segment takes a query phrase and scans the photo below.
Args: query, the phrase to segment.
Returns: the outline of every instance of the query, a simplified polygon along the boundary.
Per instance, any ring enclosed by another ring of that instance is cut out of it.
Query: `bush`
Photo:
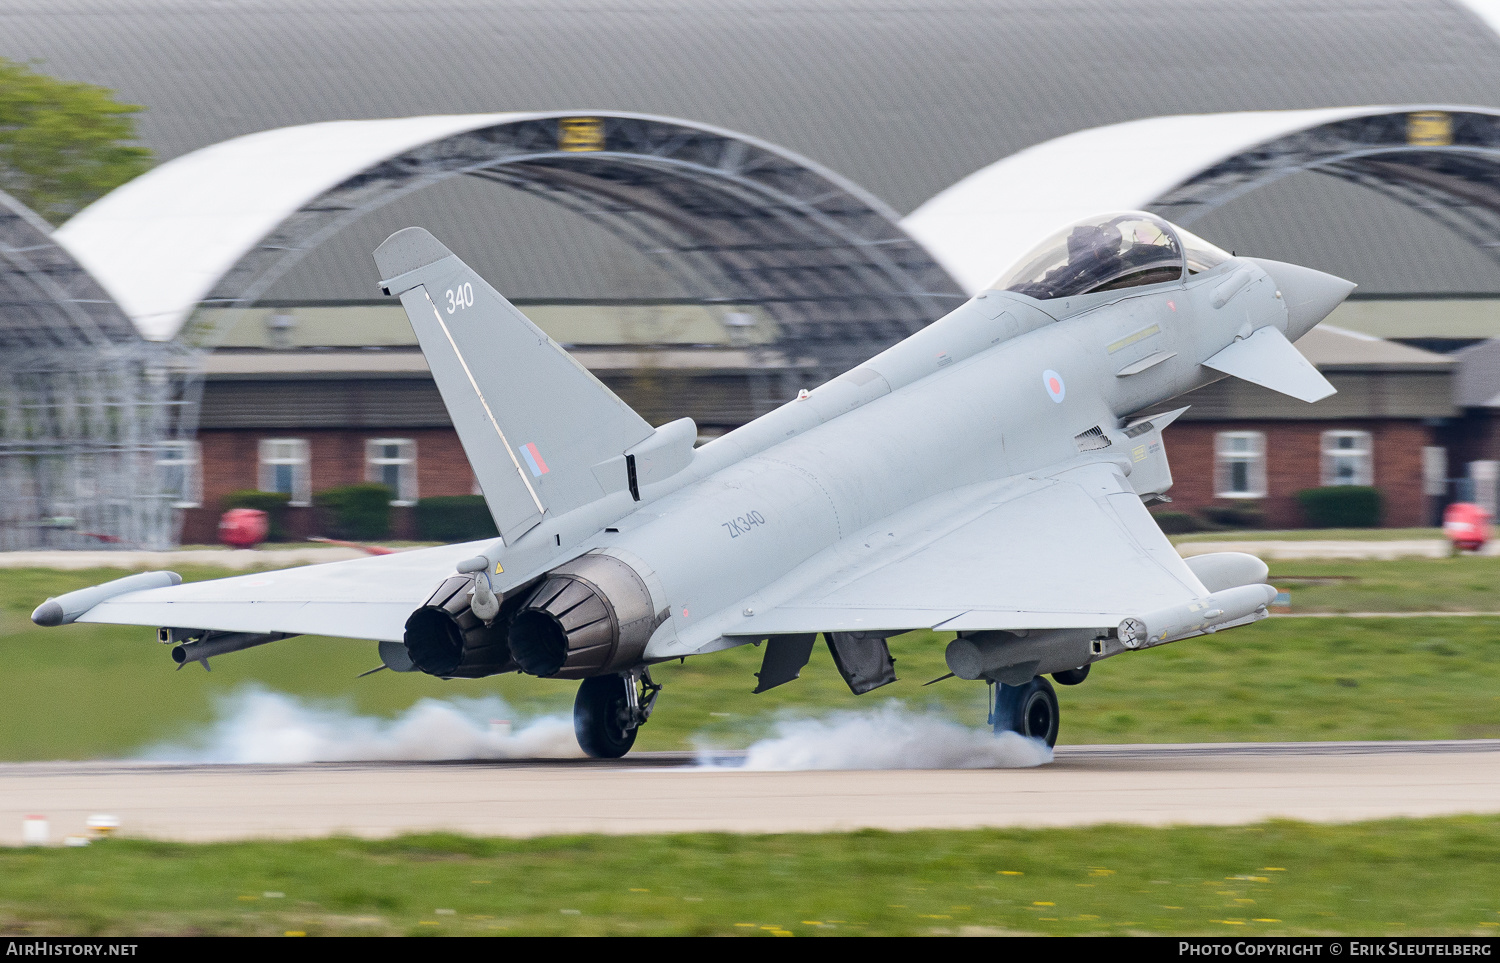
[[[1247,504],[1231,504],[1227,505],[1210,505],[1202,509],[1203,516],[1213,525],[1229,528],[1259,528],[1263,526],[1265,517],[1263,512],[1258,506]]]
[[[1198,519],[1189,513],[1180,511],[1163,511],[1152,514],[1164,534],[1183,534],[1198,531],[1202,527]]]
[[[1301,490],[1296,494],[1309,528],[1359,528],[1379,526],[1381,519],[1381,495],[1378,489],[1366,486],[1333,486]]]
[[[430,497],[418,500],[415,507],[415,521],[417,537],[422,540],[450,543],[497,537],[498,532],[483,497],[478,495]]]
[[[286,511],[290,498],[289,494],[254,490],[243,490],[228,494],[221,500],[221,511],[227,511],[234,508],[246,508],[259,510],[266,513],[268,522],[267,540],[273,542],[286,542],[289,538],[285,525],[286,519]]]
[[[391,530],[391,500],[395,496],[388,486],[375,483],[364,483],[328,489],[314,494],[313,499],[320,527],[328,534],[337,538],[357,540],[387,538]]]

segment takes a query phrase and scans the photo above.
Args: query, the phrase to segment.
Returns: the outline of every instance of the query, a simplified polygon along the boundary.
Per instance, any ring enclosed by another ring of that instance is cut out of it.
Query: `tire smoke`
[[[895,700],[873,710],[836,712],[818,719],[788,719],[777,722],[774,735],[753,744],[746,752],[742,764],[717,758],[710,747],[699,747],[699,766],[756,770],[919,769],[1018,768],[1038,766],[1052,761],[1053,752],[1044,742],[1008,732],[997,735],[986,730],[963,726],[933,713],[914,713]]]
[[[215,722],[198,738],[187,743],[166,743],[147,748],[138,758],[156,761],[211,763],[297,763],[350,761],[419,761],[533,758],[575,758],[580,756],[571,721],[567,716],[548,716],[524,721],[499,697],[423,699],[394,719],[359,714],[339,704],[314,704],[283,694],[249,686],[217,702]],[[511,726],[493,720],[517,720]]]

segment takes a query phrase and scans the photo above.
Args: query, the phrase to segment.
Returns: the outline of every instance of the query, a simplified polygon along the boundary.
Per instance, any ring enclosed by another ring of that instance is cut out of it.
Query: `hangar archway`
[[[608,112],[445,116],[323,123],[251,134],[182,156],[124,186],[81,213],[58,233],[62,241],[97,275],[139,325],[153,337],[173,338],[197,304],[249,304],[318,244],[379,206],[447,178],[470,175],[534,193],[585,215],[653,259],[697,299],[762,305],[779,325],[781,346],[818,359],[825,368],[862,358],[916,330],[962,301],[962,291],[884,204],[837,174],[771,144],[722,129],[662,117]]]
[[[1323,173],[1368,187],[1444,224],[1494,259],[1500,260],[1500,111],[1479,107],[1414,105],[1157,117],[1076,132],[1029,148],[978,171],[930,199],[903,222],[968,291],[979,290],[1042,235],[1064,223],[1105,209],[1149,209],[1186,227],[1213,210],[1274,181],[1304,171]]]
[[[120,547],[167,548],[177,540],[175,504],[193,495],[183,489],[194,426],[192,398],[197,372],[192,352],[174,344],[148,342],[84,267],[53,240],[50,226],[10,196],[0,193],[0,550]]]

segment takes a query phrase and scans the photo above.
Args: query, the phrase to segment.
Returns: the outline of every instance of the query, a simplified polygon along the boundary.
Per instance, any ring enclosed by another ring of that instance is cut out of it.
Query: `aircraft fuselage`
[[[671,615],[653,635],[645,653],[649,660],[672,658],[749,640],[732,636],[753,613],[784,601],[777,582],[793,592],[812,570],[837,571],[875,531],[882,539],[901,538],[903,528],[934,524],[945,513],[945,494],[1064,462],[1082,454],[1077,436],[1095,429],[1110,445],[1091,456],[1116,460],[1128,474],[1137,468],[1121,419],[1225,376],[1200,364],[1237,338],[1269,324],[1286,333],[1289,316],[1273,279],[1253,261],[1238,259],[1187,281],[1047,302],[990,290],[868,362],[699,449],[690,468],[636,511],[609,526],[589,548],[619,557],[642,573]],[[1210,303],[1215,288],[1241,270],[1252,276],[1218,309]],[[1132,374],[1118,374],[1153,358],[1162,359]]]

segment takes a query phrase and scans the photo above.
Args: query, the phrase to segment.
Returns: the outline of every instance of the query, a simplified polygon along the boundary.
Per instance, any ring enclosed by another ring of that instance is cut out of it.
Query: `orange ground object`
[[[268,533],[268,521],[266,513],[260,510],[244,508],[237,508],[226,511],[221,517],[218,527],[220,542],[238,548],[251,548],[265,540]]]
[[[1452,503],[1445,509],[1443,527],[1446,535],[1458,549],[1472,551],[1480,549],[1488,540],[1490,533],[1491,517],[1482,507],[1471,503]]]
[[[357,549],[374,556],[393,554],[398,550],[382,546],[372,545],[356,542],[314,536],[310,536],[308,540],[321,543]]]

